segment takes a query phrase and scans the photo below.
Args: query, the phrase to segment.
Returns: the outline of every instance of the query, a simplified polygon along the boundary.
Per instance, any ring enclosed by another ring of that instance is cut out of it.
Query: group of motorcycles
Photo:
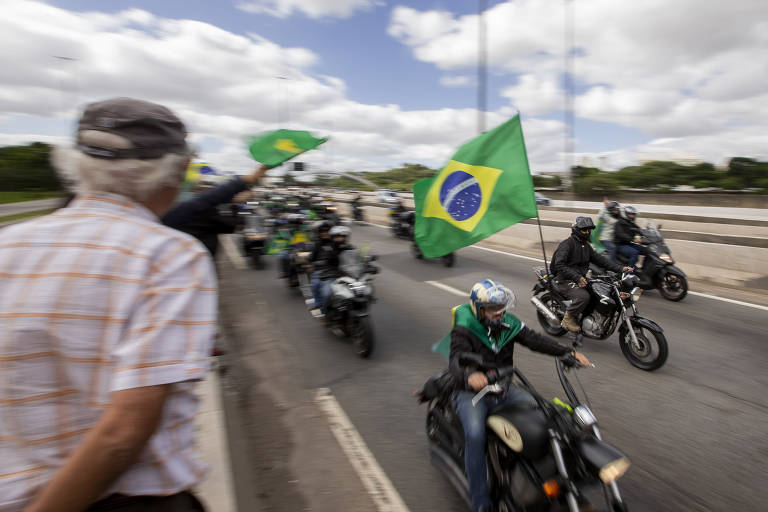
[[[536,405],[513,406],[496,411],[487,418],[486,446],[489,490],[496,511],[520,512],[566,510],[573,512],[590,509],[587,504],[603,500],[607,511],[624,512],[628,510],[616,482],[629,469],[630,461],[619,449],[604,441],[584,390],[580,397],[575,391],[569,375],[577,364],[570,355],[555,359],[555,370],[566,397],[546,401],[518,368],[488,366],[474,354],[460,354],[456,361],[470,362],[484,371],[489,384],[476,394],[473,404],[489,395],[503,393],[512,385],[521,387],[534,397]],[[604,341],[618,331],[621,351],[630,364],[645,371],[656,370],[664,364],[668,355],[668,345],[662,328],[652,320],[639,316],[637,305],[643,290],[657,288],[665,299],[681,301],[687,293],[685,274],[676,266],[657,227],[650,225],[643,232],[642,244],[647,248],[641,271],[617,274],[591,269],[586,284],[592,300],[581,317],[581,333],[572,335],[573,347],[581,346],[583,337]],[[351,339],[360,357],[368,357],[374,349],[374,336],[368,310],[374,301],[373,279],[378,270],[372,263],[376,258],[358,250],[342,252],[340,268],[342,275],[333,281],[326,323],[336,335]],[[441,469],[470,506],[469,488],[464,466],[464,432],[453,404],[454,374],[445,370],[427,381],[417,395],[418,402],[427,404],[426,431],[433,463]],[[555,289],[548,267],[534,267],[536,281],[531,299],[541,326],[549,335],[560,337],[569,332],[560,325],[569,301]],[[311,253],[312,236],[308,234],[304,239],[287,244],[289,271],[285,282],[308,299],[312,268]],[[283,212],[274,217],[247,219],[244,234],[244,249],[264,247],[280,228]],[[422,257],[413,239],[414,212],[390,210],[392,235],[411,241],[414,257]],[[356,201],[352,206],[352,217],[358,221],[364,221],[363,209]],[[455,256],[451,254],[442,259],[446,266],[453,266]]]
[[[281,265],[279,269],[289,288],[298,290],[308,304],[312,300],[311,283],[313,270],[324,262],[311,262],[312,248],[318,236],[314,229],[318,223],[327,222],[333,226],[349,224],[340,218],[333,203],[320,198],[309,204],[310,208],[301,208],[302,204],[294,199],[274,195],[261,202],[252,202],[239,214],[245,217],[243,233],[243,250],[254,268],[262,268],[262,256],[266,254],[280,254]],[[374,349],[375,337],[369,314],[371,304],[375,301],[373,285],[374,276],[380,270],[372,263],[377,257],[357,248],[341,252],[338,276],[330,285],[331,292],[324,321],[329,330],[337,336],[350,340],[359,356],[365,358],[369,357]]]

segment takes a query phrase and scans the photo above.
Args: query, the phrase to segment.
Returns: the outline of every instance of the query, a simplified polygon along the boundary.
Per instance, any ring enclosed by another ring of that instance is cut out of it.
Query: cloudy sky
[[[478,27],[477,3],[471,0],[260,0],[3,0],[0,38],[0,145],[39,141],[63,143],[70,139],[77,113],[84,103],[115,96],[132,96],[165,104],[183,117],[204,159],[223,171],[243,172],[253,166],[242,140],[248,135],[279,127],[311,130],[332,140],[304,159],[315,168],[346,170],[381,170],[409,162],[441,167],[459,145],[477,134],[476,79]],[[642,1],[578,0],[573,2],[576,157],[615,168],[651,158],[699,159],[720,164],[733,155],[768,159],[768,0],[646,0]],[[485,17],[488,29],[488,127],[498,124],[520,111],[533,172],[556,172],[565,169],[563,120],[564,0],[489,1]]]

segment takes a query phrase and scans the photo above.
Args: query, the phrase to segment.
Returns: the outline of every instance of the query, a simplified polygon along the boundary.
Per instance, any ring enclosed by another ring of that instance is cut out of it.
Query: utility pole
[[[563,75],[564,91],[564,122],[565,126],[564,135],[564,159],[566,176],[570,181],[571,192],[573,192],[574,184],[573,174],[574,140],[574,79],[574,5],[573,0],[564,0],[564,71]]]
[[[485,118],[487,107],[487,95],[486,91],[487,83],[487,42],[486,25],[484,17],[484,13],[487,8],[487,0],[478,0],[478,87],[477,92],[478,114],[478,133],[482,134],[485,130]]]

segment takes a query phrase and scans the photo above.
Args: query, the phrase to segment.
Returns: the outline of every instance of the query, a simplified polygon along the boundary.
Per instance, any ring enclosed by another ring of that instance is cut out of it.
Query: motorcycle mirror
[[[657,227],[658,230],[661,230],[662,228],[662,224],[659,224]]]

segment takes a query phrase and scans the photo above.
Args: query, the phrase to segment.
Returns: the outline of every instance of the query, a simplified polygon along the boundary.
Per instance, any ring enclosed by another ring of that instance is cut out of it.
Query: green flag
[[[425,257],[438,257],[481,240],[513,224],[538,215],[533,185],[528,163],[519,114],[510,120],[461,146],[447,165],[432,178],[421,180],[413,185],[416,218],[415,227],[415,239]]]
[[[248,140],[248,148],[250,153],[255,160],[269,167],[275,167],[306,151],[313,149],[328,140],[327,138],[316,138],[306,131],[280,129],[253,137]]]

